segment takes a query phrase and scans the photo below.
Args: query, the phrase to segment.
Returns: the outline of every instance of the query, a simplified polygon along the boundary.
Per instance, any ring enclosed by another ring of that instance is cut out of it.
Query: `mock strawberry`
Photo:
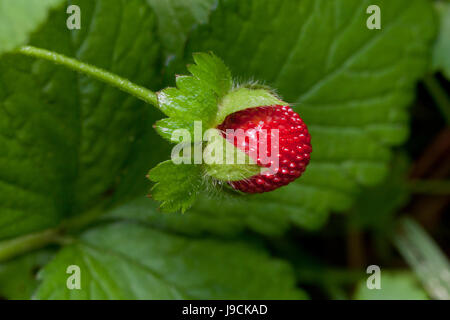
[[[271,191],[288,184],[301,176],[310,160],[311,146],[311,139],[304,122],[272,88],[256,82],[240,83],[234,81],[230,71],[219,58],[210,53],[194,55],[195,64],[187,67],[193,76],[178,76],[176,80],[177,88],[167,88],[158,93],[158,107],[169,117],[156,123],[156,129],[163,137],[176,144],[171,153],[171,160],[160,164],[149,172],[149,179],[155,183],[152,189],[153,198],[162,202],[162,208],[168,211],[185,211],[191,207],[200,193],[219,195],[233,189],[247,193],[259,193]]]
[[[309,162],[311,150],[311,139],[307,127],[299,115],[288,106],[274,105],[272,106],[263,106],[245,109],[228,115],[218,128],[226,139],[251,157],[259,166],[268,168],[267,171],[243,180],[228,182],[235,189],[247,193],[259,193],[271,191],[288,184],[301,176]],[[246,131],[245,140],[239,139],[238,132]],[[279,150],[275,156],[270,153],[274,150]],[[261,144],[261,139],[267,139],[266,144]],[[268,163],[266,159],[275,159],[276,165],[273,160]]]

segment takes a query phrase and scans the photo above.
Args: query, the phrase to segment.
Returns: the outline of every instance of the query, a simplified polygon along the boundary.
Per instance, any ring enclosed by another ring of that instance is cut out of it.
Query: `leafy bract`
[[[151,127],[154,121],[162,116],[160,112],[109,86],[50,63],[7,53],[0,60],[0,147],[2,154],[0,161],[0,238],[10,237],[56,225],[63,218],[76,215],[113,200],[119,202],[131,194],[145,194],[148,185],[145,176],[150,166],[165,158],[161,140]],[[64,28],[66,16],[59,9],[53,13],[47,23],[29,40],[31,44],[52,50],[111,71],[150,88],[160,87],[160,76],[157,70],[160,54],[160,47],[156,35],[156,18],[146,3],[138,0],[81,0],[72,2],[83,8],[82,30],[71,32]],[[17,1],[7,1],[12,7]]]
[[[447,79],[450,79],[450,3],[440,1],[435,4],[438,14],[440,22],[439,34],[434,47],[433,56],[433,69],[440,71],[445,75]]]
[[[8,51],[10,51],[27,42],[31,33],[34,32],[39,25],[45,22],[49,10],[56,7],[64,2],[63,0],[0,0],[0,55]]]
[[[235,75],[243,79],[258,79],[277,89],[284,100],[292,103],[310,129],[313,149],[311,162],[303,176],[297,182],[262,196],[249,197],[235,205],[223,202],[215,204],[204,214],[214,216],[225,206],[227,220],[233,217],[254,229],[278,232],[284,231],[291,222],[308,227],[321,225],[330,211],[342,211],[349,208],[359,187],[377,184],[384,178],[391,154],[390,148],[404,142],[408,134],[407,122],[408,118],[407,107],[413,98],[415,84],[426,71],[435,29],[432,5],[429,1],[421,0],[372,1],[348,0],[329,1],[325,0],[290,1],[252,0],[222,0],[210,17],[210,24],[197,28],[187,45],[186,58],[193,52],[211,50],[223,59]],[[366,8],[375,4],[382,9],[382,30],[368,30]]]
[[[184,212],[191,207],[201,189],[202,179],[201,165],[189,164],[175,164],[172,160],[168,160],[159,164],[149,172],[149,179],[155,183],[151,191],[151,197],[158,201],[161,201],[161,209],[171,212],[180,210]]]
[[[231,90],[233,84],[230,72],[221,60],[213,54],[200,53],[193,56],[196,64],[188,67],[193,76],[177,76],[176,81],[177,88],[167,88],[158,93],[159,108],[168,116],[175,121],[184,122],[202,121],[202,129],[206,130],[214,125],[217,113],[219,103],[226,93]],[[158,131],[158,124],[156,128]]]
[[[302,299],[306,296],[294,286],[294,279],[292,271],[284,262],[271,258],[264,252],[253,246],[240,242],[225,242],[209,239],[198,239],[172,235],[143,226],[127,222],[118,222],[91,230],[84,234],[78,242],[63,249],[40,273],[41,284],[34,298],[41,299],[176,299],[184,298],[199,299]],[[81,273],[81,290],[68,290],[66,284],[67,276],[63,271],[70,265],[79,265]]]
[[[212,91],[216,94],[219,100],[225,96],[231,90],[233,85],[231,72],[225,64],[218,57],[213,54],[196,53],[193,56],[195,63],[188,66],[188,70],[193,76],[202,81],[205,85],[209,86]]]

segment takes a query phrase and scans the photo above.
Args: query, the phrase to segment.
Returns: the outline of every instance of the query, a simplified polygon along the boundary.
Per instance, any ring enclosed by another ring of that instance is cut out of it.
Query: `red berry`
[[[306,126],[298,114],[288,106],[274,105],[276,106],[264,106],[246,109],[239,111],[228,116],[218,128],[226,138],[238,148],[245,152],[256,161],[258,165],[269,168],[271,165],[260,159],[259,143],[264,130],[270,138],[273,129],[279,129],[278,150],[278,167],[273,171],[268,171],[240,181],[233,181],[228,183],[234,188],[246,193],[259,193],[271,191],[288,184],[301,176],[309,162],[312,150],[311,145],[311,139]],[[241,129],[248,133],[250,129],[253,134],[247,134],[245,144],[238,145],[237,134],[226,134],[227,129]],[[278,143],[269,138],[267,138],[267,148],[262,148],[263,152],[265,151],[270,159],[272,143]],[[257,153],[249,148],[252,146],[257,146]]]

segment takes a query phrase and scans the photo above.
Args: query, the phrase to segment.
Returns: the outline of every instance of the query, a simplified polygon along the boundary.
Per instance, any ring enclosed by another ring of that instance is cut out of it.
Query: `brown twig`
[[[413,166],[410,175],[410,179],[444,179],[448,177],[450,173],[450,127],[445,127],[436,137],[429,147],[423,153]],[[442,214],[450,201],[450,197],[445,195],[442,196],[430,195],[419,196],[414,199],[410,207],[410,212],[423,226],[429,230],[437,227]]]

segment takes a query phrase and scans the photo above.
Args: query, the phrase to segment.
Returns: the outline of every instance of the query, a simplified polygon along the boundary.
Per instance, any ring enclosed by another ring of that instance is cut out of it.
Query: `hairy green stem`
[[[56,64],[65,66],[73,70],[87,75],[111,85],[140,99],[156,107],[159,107],[157,94],[143,87],[139,86],[128,80],[112,73],[88,64],[83,63],[79,61],[54,52],[43,49],[30,46],[25,46],[20,48],[19,48],[17,52],[27,56],[38,58],[50,61]]]
[[[48,50],[43,49],[30,46],[25,46],[18,49],[18,53],[31,57],[43,59],[67,67],[72,70],[85,74],[111,85],[140,99],[156,107],[159,107],[158,101],[156,93],[137,85],[126,79],[96,67]],[[93,221],[99,214],[99,210],[95,209],[88,212],[79,219],[75,220],[68,220],[62,223],[62,228],[49,229],[9,240],[0,241],[0,262],[8,260],[27,252],[41,248],[53,243],[62,243],[65,239],[62,235],[63,229],[67,231],[77,230]]]
[[[424,81],[425,86],[440,110],[446,121],[447,125],[450,125],[450,101],[449,97],[446,92],[442,87],[439,82],[434,76],[430,75],[425,78]]]
[[[60,229],[49,229],[41,232],[34,233],[23,236],[9,240],[7,240],[0,242],[0,262],[6,261],[27,252],[44,247],[47,245],[54,243],[59,243],[60,233]]]

